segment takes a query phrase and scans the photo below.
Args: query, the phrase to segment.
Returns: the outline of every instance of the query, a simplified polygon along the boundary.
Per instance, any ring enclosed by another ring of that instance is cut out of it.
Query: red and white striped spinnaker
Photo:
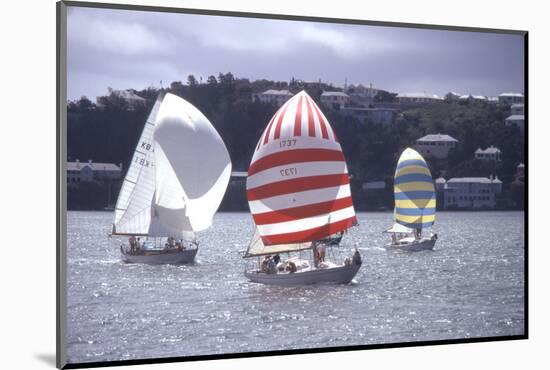
[[[247,186],[247,195],[250,209],[259,234],[264,245],[272,245],[307,242],[321,239],[349,228],[355,223],[356,218],[352,200],[346,163],[340,144],[327,119],[313,100],[306,92],[302,91],[286,102],[275,114],[267,126],[258,143],[248,171]]]

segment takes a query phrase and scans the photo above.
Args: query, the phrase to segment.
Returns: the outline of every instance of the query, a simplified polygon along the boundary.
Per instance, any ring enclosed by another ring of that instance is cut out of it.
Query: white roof
[[[396,98],[426,98],[433,99],[442,100],[442,98],[435,94],[430,94],[423,92],[418,92],[414,93],[399,93]]]
[[[105,163],[93,162],[90,161],[86,162],[67,162],[67,170],[73,170],[79,171],[83,169],[83,168],[87,166],[94,171],[119,171],[121,170],[119,166],[115,164],[111,163]]]
[[[492,154],[501,153],[500,149],[497,148],[493,146],[490,146],[484,150],[480,149],[480,148],[475,151],[475,153],[486,154]]]
[[[288,90],[279,90],[269,89],[264,92],[260,94],[263,95],[275,95],[288,96],[292,96],[295,94],[293,94]]]
[[[130,90],[112,90],[113,93],[122,98],[128,100],[133,100],[145,102],[143,101],[147,100],[137,94],[136,95],[134,91]]]
[[[466,177],[462,178],[452,178],[447,181],[447,184],[458,183],[483,183],[487,184],[496,183],[501,183],[501,181],[496,177],[492,180],[488,178],[484,177]]]
[[[433,142],[433,141],[440,142],[457,142],[459,141],[449,135],[443,134],[438,134],[440,133],[436,134],[430,134],[416,140],[417,142],[421,141],[422,142],[426,141]]]
[[[462,95],[458,98],[461,100],[465,100],[470,99],[471,96],[469,95]]]
[[[338,91],[323,91],[323,94],[322,92],[321,97],[326,96],[334,96],[349,97],[346,93]]]
[[[512,115],[510,116],[505,119],[506,121],[511,120],[524,120],[524,115]]]
[[[487,100],[489,99],[485,96],[476,95],[472,97],[475,99],[478,100]]]
[[[523,94],[519,93],[516,93],[509,92],[505,93],[502,93],[498,96],[501,97],[523,97]]]

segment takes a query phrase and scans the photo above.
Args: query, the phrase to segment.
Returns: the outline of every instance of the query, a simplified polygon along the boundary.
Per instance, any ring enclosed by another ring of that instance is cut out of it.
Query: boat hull
[[[157,264],[184,264],[193,263],[198,250],[198,248],[182,250],[182,251],[177,250],[173,251],[156,251],[152,252],[150,251],[138,254],[128,253],[121,248],[121,252],[122,260],[126,263],[134,263]]]
[[[288,273],[270,274],[254,271],[245,271],[245,275],[250,281],[267,285],[288,286],[294,286],[316,284],[320,283],[331,284],[345,284],[350,282],[356,274],[361,266],[360,264],[351,264],[353,265],[342,266],[323,269],[316,269],[293,273]]]
[[[405,244],[390,244],[385,246],[387,250],[395,250],[412,251],[433,250],[437,239],[424,239],[426,240],[417,241]]]

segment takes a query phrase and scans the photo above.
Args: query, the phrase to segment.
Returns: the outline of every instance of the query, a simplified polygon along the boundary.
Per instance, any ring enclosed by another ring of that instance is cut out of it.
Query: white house
[[[488,97],[487,100],[489,104],[498,104],[499,100],[498,97]]]
[[[331,108],[337,108],[335,107],[342,108],[349,104],[350,98],[346,93],[338,91],[323,91],[320,97],[320,101],[324,104]]]
[[[396,98],[399,103],[430,103],[443,101],[443,98],[439,97],[438,95],[425,93],[426,92],[420,92],[418,93],[399,93]]]
[[[472,97],[474,101],[479,102],[488,102],[488,98],[485,96],[477,95],[475,95]]]
[[[115,90],[111,88],[108,88],[108,93],[116,96],[121,99],[125,100],[128,105],[128,110],[134,110],[137,108],[142,107],[146,105],[146,99],[136,94],[135,90],[131,89],[123,90]],[[96,100],[98,107],[102,108],[103,106],[101,102],[101,97],[97,97]]]
[[[524,115],[511,115],[505,119],[505,125],[509,127],[518,127],[522,136],[524,133]]]
[[[442,177],[440,177],[435,180],[435,187],[437,192],[441,192],[444,191],[444,186],[445,188],[446,180]]]
[[[446,159],[448,156],[450,150],[455,148],[458,142],[456,139],[448,135],[438,133],[425,136],[416,140],[416,144],[415,148],[420,154],[426,157],[433,157],[439,159]]]
[[[505,105],[510,105],[518,103],[524,103],[524,95],[520,93],[503,93],[499,95],[498,100],[499,98],[499,103]]]
[[[458,101],[461,96],[461,94],[456,92],[450,92],[445,95],[445,100],[451,102]]]
[[[469,209],[490,208],[494,208],[496,204],[495,196],[502,192],[502,183],[497,177],[493,178],[492,176],[489,178],[480,177],[462,178],[451,178],[445,183],[443,191],[444,209],[453,208],[464,208]]]
[[[524,105],[523,103],[519,103],[517,104],[512,104],[511,109],[511,115],[524,115]]]
[[[275,104],[278,106],[282,105],[289,99],[294,95],[288,90],[278,90],[270,89],[256,95],[257,99],[264,103]]]
[[[489,161],[500,161],[501,159],[501,150],[491,145],[491,146],[483,150],[479,147],[474,153],[475,158],[480,160]]]
[[[73,185],[85,182],[89,182],[111,180],[119,180],[122,176],[122,164],[118,165],[110,163],[99,163],[90,161],[86,162],[81,162],[78,159],[74,162],[67,162],[67,185]]]

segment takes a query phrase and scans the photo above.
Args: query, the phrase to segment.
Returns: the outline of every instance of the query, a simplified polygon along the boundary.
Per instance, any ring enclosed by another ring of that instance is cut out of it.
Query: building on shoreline
[[[436,189],[438,193],[442,195],[444,209],[493,209],[496,205],[496,195],[502,193],[502,181],[495,177],[488,177],[490,178],[480,177],[452,178],[447,181],[443,178],[436,179]]]
[[[111,163],[101,163],[90,160],[87,162],[80,162],[78,159],[74,162],[67,162],[67,186],[77,186],[82,183],[103,182],[113,180],[120,180],[122,177],[122,162],[118,165]]]

